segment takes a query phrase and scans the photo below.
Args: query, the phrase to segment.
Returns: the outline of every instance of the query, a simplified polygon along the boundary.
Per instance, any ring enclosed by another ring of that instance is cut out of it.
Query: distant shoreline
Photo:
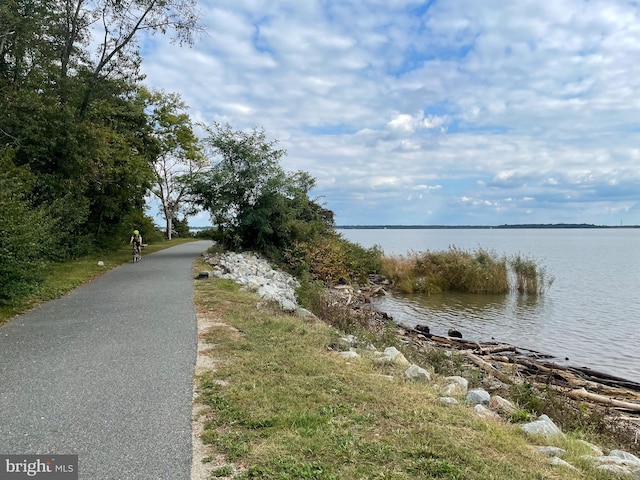
[[[588,224],[574,224],[559,223],[555,224],[514,224],[492,225],[397,225],[341,225],[334,227],[337,229],[633,229],[640,228],[640,225],[624,225],[616,226]],[[196,226],[189,229],[192,230],[205,230],[215,228],[211,226]]]
[[[469,225],[346,225],[336,226],[336,229],[619,229],[640,228],[640,225],[633,225],[613,226],[589,224],[570,224],[561,223],[557,224],[507,224],[490,226],[490,225],[477,226]]]

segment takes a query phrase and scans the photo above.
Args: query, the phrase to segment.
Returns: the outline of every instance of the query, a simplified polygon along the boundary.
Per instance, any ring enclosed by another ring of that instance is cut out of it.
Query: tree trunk
[[[168,214],[165,215],[166,221],[166,231],[167,239],[170,240],[172,239],[172,231],[173,217]]]

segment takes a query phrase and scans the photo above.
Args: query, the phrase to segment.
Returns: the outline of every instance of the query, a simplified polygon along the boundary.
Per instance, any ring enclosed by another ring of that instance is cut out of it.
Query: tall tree
[[[0,5],[0,149],[13,148],[15,165],[28,167],[37,177],[31,196],[36,205],[50,205],[68,232],[69,244],[77,246],[110,233],[127,214],[135,210],[142,211],[146,190],[151,184],[153,170],[146,150],[152,143],[144,103],[137,98],[141,77],[139,69],[141,58],[138,42],[142,34],[173,33],[175,42],[191,43],[201,28],[198,22],[195,0],[3,0]]]
[[[143,89],[142,95],[147,99],[147,110],[151,125],[154,147],[149,149],[155,174],[153,186],[150,190],[159,201],[166,224],[166,236],[171,240],[174,221],[180,213],[186,214],[193,213],[193,204],[189,191],[187,179],[204,169],[207,165],[207,160],[202,151],[202,146],[193,131],[191,120],[185,110],[187,108],[178,95],[159,91],[151,92]]]
[[[216,122],[212,126],[202,125],[206,133],[204,141],[211,155],[213,166],[208,172],[198,177],[194,185],[201,205],[210,212],[215,224],[222,229],[238,226],[238,219],[244,211],[254,205],[271,179],[284,174],[278,161],[286,154],[285,150],[276,149],[277,141],[267,141],[265,130],[254,129],[250,132],[233,131],[229,124],[223,125]]]
[[[196,177],[192,184],[192,190],[200,205],[210,212],[213,221],[223,232],[223,240],[228,247],[257,249],[272,256],[296,242],[329,230],[333,228],[333,213],[309,199],[308,194],[316,181],[306,172],[286,173],[278,163],[287,151],[277,148],[277,141],[268,141],[264,130],[254,129],[249,132],[233,131],[230,126],[215,123],[212,127],[204,126],[208,134],[204,141],[214,155],[212,168]]]

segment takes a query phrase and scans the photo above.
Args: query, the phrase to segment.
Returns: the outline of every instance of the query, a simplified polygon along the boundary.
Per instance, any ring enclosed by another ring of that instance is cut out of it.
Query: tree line
[[[37,283],[40,268],[44,263],[78,257],[95,250],[120,246],[134,228],[150,233],[156,229],[151,218],[145,215],[146,200],[154,195],[160,203],[169,238],[175,221],[202,208],[209,211],[220,241],[229,248],[253,248],[298,268],[304,263],[300,245],[320,235],[335,235],[333,213],[308,196],[316,181],[307,172],[285,172],[278,161],[287,153],[261,129],[235,131],[228,125],[201,125],[205,138],[197,138],[186,106],[178,94],[146,88],[141,70],[142,54],[139,44],[144,35],[165,34],[181,44],[190,45],[205,29],[199,22],[196,0],[2,0],[0,12],[0,302],[28,293]]]

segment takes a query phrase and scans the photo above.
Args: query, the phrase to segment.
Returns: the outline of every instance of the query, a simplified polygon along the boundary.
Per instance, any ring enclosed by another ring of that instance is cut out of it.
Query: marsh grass
[[[27,296],[16,298],[9,302],[0,303],[0,325],[12,317],[33,308],[42,303],[59,297],[88,281],[118,266],[131,261],[132,255],[130,246],[123,246],[117,250],[100,252],[77,259],[58,263],[50,263],[42,269],[39,284],[32,293]],[[143,254],[145,255],[183,243],[191,241],[194,239],[182,238],[151,244],[145,248]],[[99,261],[103,262],[105,266],[98,266]]]
[[[511,268],[515,276],[515,287],[519,293],[534,295],[540,295],[550,288],[554,281],[554,278],[547,275],[546,267],[539,265],[535,260],[519,255],[515,255],[509,261]]]
[[[196,284],[196,302],[199,308],[218,319],[220,326],[211,327],[206,339],[213,347],[209,355],[224,361],[215,369],[198,377],[197,400],[209,409],[203,440],[233,463],[244,467],[234,478],[282,480],[287,479],[346,479],[367,478],[403,479],[420,478],[458,479],[583,479],[580,473],[550,468],[542,456],[534,453],[516,426],[480,420],[465,405],[444,406],[438,402],[436,393],[430,386],[402,381],[404,367],[385,365],[383,373],[365,350],[361,359],[346,361],[327,348],[343,333],[319,320],[304,320],[272,311],[256,309],[257,297],[226,281],[213,278]],[[605,478],[591,470],[589,478]],[[393,375],[393,380],[380,374]]]
[[[544,293],[554,281],[546,275],[546,268],[539,265],[535,260],[518,255],[511,258],[499,256],[494,252],[480,248],[473,251],[465,251],[453,246],[445,251],[412,252],[406,255],[384,257],[381,261],[382,274],[391,281],[398,290],[404,293],[419,293],[434,294],[450,291],[478,294],[504,294],[514,290],[524,294],[540,295]]]

